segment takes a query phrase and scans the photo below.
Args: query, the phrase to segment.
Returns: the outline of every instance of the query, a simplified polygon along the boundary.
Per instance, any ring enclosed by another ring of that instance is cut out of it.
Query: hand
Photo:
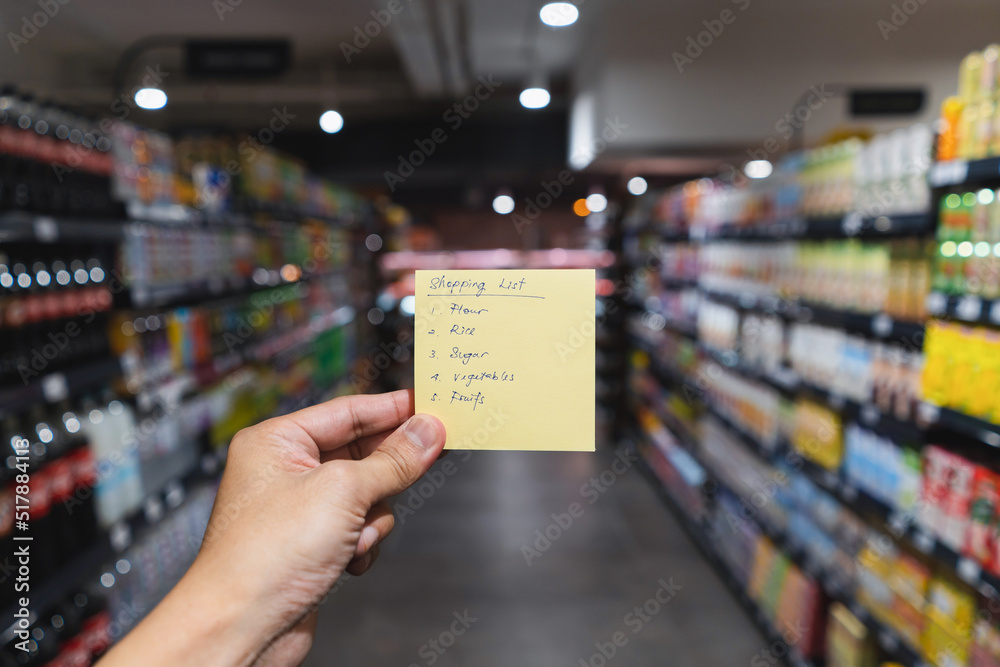
[[[106,667],[151,662],[167,665],[299,664],[311,647],[317,606],[345,570],[358,576],[370,568],[378,555],[377,545],[391,532],[395,520],[385,499],[408,488],[428,470],[444,448],[445,430],[440,421],[428,415],[413,416],[412,392],[401,391],[388,394],[344,397],[265,422],[237,433],[231,444],[226,467],[200,553],[188,573],[151,615],[110,652],[102,663]]]

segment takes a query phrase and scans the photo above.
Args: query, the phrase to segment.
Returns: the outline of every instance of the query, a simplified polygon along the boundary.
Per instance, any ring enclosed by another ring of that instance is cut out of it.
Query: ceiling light
[[[340,131],[344,125],[344,120],[342,115],[338,112],[334,110],[327,110],[320,116],[319,123],[322,130],[329,134],[334,134]]]
[[[544,88],[526,88],[521,93],[519,99],[523,107],[530,109],[537,109],[546,107],[549,103],[551,98],[549,91]]]
[[[135,103],[141,108],[149,110],[154,110],[163,108],[167,103],[167,96],[164,91],[156,88],[142,88],[135,92],[134,99]]]
[[[603,194],[597,193],[589,195],[586,199],[586,205],[591,212],[598,213],[603,212],[607,207],[607,199]]]
[[[493,201],[492,205],[495,212],[502,215],[506,215],[510,213],[514,210],[515,204],[514,200],[511,196],[504,194],[497,196]]]
[[[639,196],[646,192],[648,186],[646,181],[643,177],[636,176],[629,180],[627,184],[627,190],[633,195]]]
[[[554,27],[563,27],[571,25],[577,21],[579,16],[578,8],[574,4],[567,2],[553,2],[545,5],[541,8],[539,15],[542,22],[546,25]]]
[[[744,173],[748,178],[755,179],[761,179],[769,177],[773,170],[773,166],[771,162],[767,160],[754,160],[747,163],[744,167]]]

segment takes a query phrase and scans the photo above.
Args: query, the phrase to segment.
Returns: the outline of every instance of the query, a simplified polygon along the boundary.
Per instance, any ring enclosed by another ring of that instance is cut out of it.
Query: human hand
[[[244,429],[232,440],[226,468],[200,553],[187,574],[160,606],[110,653],[102,665],[133,664],[131,658],[164,655],[162,664],[299,664],[311,646],[317,606],[344,571],[357,575],[369,570],[378,555],[377,545],[391,532],[395,520],[385,499],[408,488],[428,470],[441,453],[445,439],[444,426],[430,415],[413,416],[412,391],[400,391],[387,394],[343,397]]]

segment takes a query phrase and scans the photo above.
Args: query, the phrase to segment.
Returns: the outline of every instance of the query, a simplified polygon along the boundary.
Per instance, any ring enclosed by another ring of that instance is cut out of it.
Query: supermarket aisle
[[[581,485],[611,468],[614,458],[610,453],[586,454],[455,452],[448,457],[452,474],[438,476],[439,487],[412,515],[408,515],[383,547],[377,567],[365,577],[348,580],[330,597],[322,612],[316,642],[305,666],[336,665],[423,665],[495,667],[604,665],[594,642],[604,643],[608,653],[616,633],[622,646],[610,662],[635,666],[669,664],[673,667],[706,667],[745,664],[767,646],[636,468],[627,469],[602,493],[592,486],[581,496]],[[565,514],[574,502],[583,508],[565,529],[548,528],[555,538],[547,548],[534,532],[554,524],[553,514]],[[675,585],[674,596],[650,615],[628,614],[658,594],[662,601],[670,596],[659,581]],[[529,566],[521,549],[524,545],[539,547]],[[468,613],[464,625],[455,619]]]

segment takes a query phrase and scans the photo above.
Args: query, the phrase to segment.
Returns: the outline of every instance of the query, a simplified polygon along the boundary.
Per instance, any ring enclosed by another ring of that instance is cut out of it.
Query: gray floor
[[[446,459],[454,464],[453,475],[439,477],[440,488],[423,487],[428,500],[397,527],[382,549],[378,563],[366,576],[346,580],[331,596],[321,612],[317,637],[306,666],[491,667],[537,666],[600,667],[604,665],[702,667],[746,665],[767,646],[636,468],[623,472],[603,494],[581,495],[581,485],[611,466],[611,454],[455,452]],[[583,513],[566,529],[548,529],[557,539],[528,566],[521,547],[529,544],[574,503],[579,503]],[[680,587],[673,599],[652,614],[626,616],[637,606],[642,606],[656,594],[661,579]],[[475,620],[462,635],[451,635],[455,615],[466,613]],[[614,657],[605,661],[594,644],[601,643],[608,654],[618,632]]]

